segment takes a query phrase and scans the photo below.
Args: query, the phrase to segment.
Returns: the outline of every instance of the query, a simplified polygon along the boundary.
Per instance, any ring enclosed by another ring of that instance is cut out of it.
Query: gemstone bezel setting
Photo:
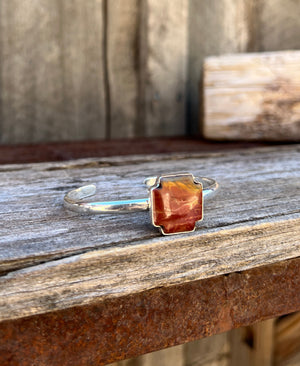
[[[163,175],[157,178],[154,185],[150,189],[150,205],[151,219],[153,226],[158,227],[163,235],[169,235],[187,233],[195,231],[196,226],[196,222],[202,221],[203,217],[203,188],[202,183],[198,181],[191,173],[178,173],[172,174]],[[157,218],[163,216],[163,212],[158,212],[157,207],[158,205],[156,201],[158,198],[164,205],[163,190],[165,190],[168,195],[168,206],[176,206],[176,217],[177,223],[172,224],[172,214],[174,216],[171,207],[167,214],[170,218],[167,230]],[[188,197],[187,191],[190,190],[193,200],[197,199],[198,200],[191,209],[191,216],[186,213],[181,216],[178,212],[180,209],[180,204],[186,212],[185,206],[190,205],[190,201],[184,200],[184,197]],[[176,186],[176,184],[181,188],[173,187],[172,191],[176,193],[174,197],[170,196],[170,187],[164,187],[164,185],[172,187],[172,184]],[[180,219],[185,220],[186,223],[179,223]],[[187,230],[181,230],[186,224]],[[193,209],[196,213],[193,218]],[[195,185],[193,193],[192,185]],[[170,202],[170,198],[175,201]]]

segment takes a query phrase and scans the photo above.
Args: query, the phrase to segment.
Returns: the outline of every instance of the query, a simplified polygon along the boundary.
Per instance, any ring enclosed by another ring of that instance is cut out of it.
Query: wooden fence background
[[[201,72],[203,60],[206,56],[227,53],[292,49],[300,49],[300,0],[0,0],[0,144],[93,139],[103,139],[146,136],[170,136],[188,134],[198,135],[201,117]],[[299,353],[295,352],[297,359],[288,361],[282,356],[283,352],[273,355],[275,347],[278,351],[276,338],[279,345],[292,338],[294,344],[296,338],[272,337],[274,344],[265,350],[262,357],[269,354],[269,360],[253,363],[247,352],[251,352],[243,329],[224,334],[122,363],[122,365],[161,365],[204,366],[241,365],[241,357],[247,358],[243,365],[272,365],[271,357],[275,358],[275,365],[299,365]]]
[[[14,143],[142,136],[166,136],[199,133],[199,84],[201,80],[201,66],[205,56],[225,53],[275,50],[300,48],[300,0],[89,0],[0,0],[0,143]]]

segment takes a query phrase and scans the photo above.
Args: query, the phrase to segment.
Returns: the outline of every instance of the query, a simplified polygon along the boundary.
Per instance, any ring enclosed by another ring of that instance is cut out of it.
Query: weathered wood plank
[[[141,124],[137,128],[137,134],[149,136],[171,136],[184,134],[185,130],[185,102],[187,71],[186,69],[187,55],[187,32],[188,2],[185,0],[163,1],[157,0],[143,0],[141,3],[141,14],[139,42],[140,53],[139,68],[139,119]]]
[[[61,17],[60,52],[61,63],[60,66],[63,71],[63,113],[65,117],[57,116],[60,121],[60,127],[65,134],[59,136],[56,131],[53,132],[55,140],[76,140],[102,138],[106,136],[106,132],[107,91],[105,83],[104,54],[103,46],[104,42],[104,23],[103,4],[104,0],[93,0],[85,1],[77,0],[67,1],[60,0],[59,4]],[[38,124],[40,124],[44,115],[41,113]]]
[[[208,58],[205,63],[204,88],[205,105],[204,134],[206,138],[225,140],[273,140],[282,141],[289,140],[300,141],[300,76],[299,69],[300,51],[283,51],[270,53],[234,55]]]
[[[245,52],[248,50],[253,50],[252,39],[254,33],[252,30],[255,18],[252,15],[256,0],[212,0],[208,1],[204,0],[189,0],[189,19],[188,30],[189,43],[188,76],[187,99],[188,105],[188,128],[190,133],[195,133],[199,132],[199,121],[202,116],[203,109],[201,97],[201,87],[203,64],[205,57],[213,55],[219,55],[225,53]],[[199,117],[199,101],[200,103],[200,118]]]
[[[101,299],[121,296],[155,287],[178,284],[268,264],[300,256],[300,225],[299,196],[300,172],[299,145],[277,148],[255,149],[246,152],[238,151],[233,153],[170,155],[85,160],[62,163],[27,165],[7,165],[0,168],[1,181],[0,208],[1,217],[0,264],[1,272],[8,272],[0,278],[0,303],[2,320],[90,303]],[[62,197],[66,191],[79,185],[91,182],[97,182],[104,200],[145,197],[145,189],[141,183],[143,176],[159,174],[163,172],[191,170],[197,175],[211,176],[217,179],[221,186],[219,195],[205,206],[205,219],[193,234],[173,237],[162,237],[150,226],[148,213],[138,213],[130,215],[80,216],[62,209]]]
[[[62,67],[57,67],[60,63],[59,40],[59,9],[56,2],[43,1],[35,2],[26,0],[21,2],[15,1],[1,1],[0,21],[1,25],[1,133],[1,142],[9,143],[34,140],[38,140],[46,135],[51,139],[52,132],[57,129],[56,118],[51,118],[51,110],[56,109],[56,116],[62,108]],[[41,125],[37,128],[36,108],[39,103],[39,110],[43,110],[46,117]],[[45,57],[45,50],[51,48],[51,57]],[[48,40],[46,44],[42,41]],[[50,117],[48,114],[50,109]]]
[[[50,1],[46,0],[36,1],[25,0],[21,1],[1,1],[0,21],[1,33],[1,91],[0,95],[1,113],[1,120],[0,143],[11,143],[64,140],[101,137],[105,136],[105,101],[103,77],[103,66],[102,47],[103,41],[102,0],[93,0],[86,2],[75,0],[66,2],[62,1]]]
[[[226,230],[221,235],[203,235],[199,238],[187,239],[168,243],[162,240],[152,240],[134,243],[139,248],[121,248],[94,250],[84,254],[74,255],[63,254],[66,258],[53,261],[48,260],[44,257],[34,258],[47,263],[12,272],[1,277],[0,282],[1,299],[0,303],[1,315],[0,320],[42,313],[74,306],[92,303],[99,300],[138,292],[151,288],[172,285],[242,270],[299,256],[300,243],[295,242],[300,236],[300,219],[285,223],[275,222],[274,225],[263,224],[244,229]],[[271,254],[269,249],[275,243],[284,241],[283,245],[275,245]],[[38,233],[32,230],[33,237]],[[195,248],[195,239],[197,243],[199,248]],[[9,265],[17,265],[14,261]],[[236,261],[231,260],[235,255]],[[229,253],[224,257],[224,252]],[[269,237],[265,238],[267,232]],[[70,253],[75,250],[71,248]],[[94,235],[91,230],[90,235]]]
[[[131,137],[135,135],[135,130],[137,122],[138,101],[138,46],[139,4],[137,0],[130,0],[128,1],[119,0],[115,1],[107,1],[107,42],[107,60],[109,91],[109,104],[110,112],[109,137],[115,138],[126,137]]]

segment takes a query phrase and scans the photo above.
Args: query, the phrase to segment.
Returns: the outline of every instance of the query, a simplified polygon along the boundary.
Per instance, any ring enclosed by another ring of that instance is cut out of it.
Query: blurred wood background
[[[0,0],[0,143],[21,143],[146,136],[169,136],[199,133],[199,117],[201,110],[199,103],[199,86],[203,61],[205,56],[234,52],[268,51],[300,48],[300,0],[125,0]]]
[[[79,0],[0,0],[0,144],[155,136],[198,135],[203,108],[199,91],[203,61],[206,56],[228,53],[271,51],[293,49],[300,49],[300,0]],[[219,335],[189,344],[147,355],[120,363],[127,366],[170,365],[174,366],[273,365],[300,365],[299,314],[285,317],[259,325]]]

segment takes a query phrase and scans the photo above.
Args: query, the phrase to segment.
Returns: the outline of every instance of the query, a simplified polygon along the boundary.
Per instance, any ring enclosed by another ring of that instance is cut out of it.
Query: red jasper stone
[[[203,209],[202,204],[203,200],[202,185],[194,182],[193,175],[188,175],[168,176],[161,177],[159,187],[152,189],[151,197],[153,225],[160,226],[164,234],[170,234],[193,231],[195,227],[195,222],[201,220],[203,216]]]

